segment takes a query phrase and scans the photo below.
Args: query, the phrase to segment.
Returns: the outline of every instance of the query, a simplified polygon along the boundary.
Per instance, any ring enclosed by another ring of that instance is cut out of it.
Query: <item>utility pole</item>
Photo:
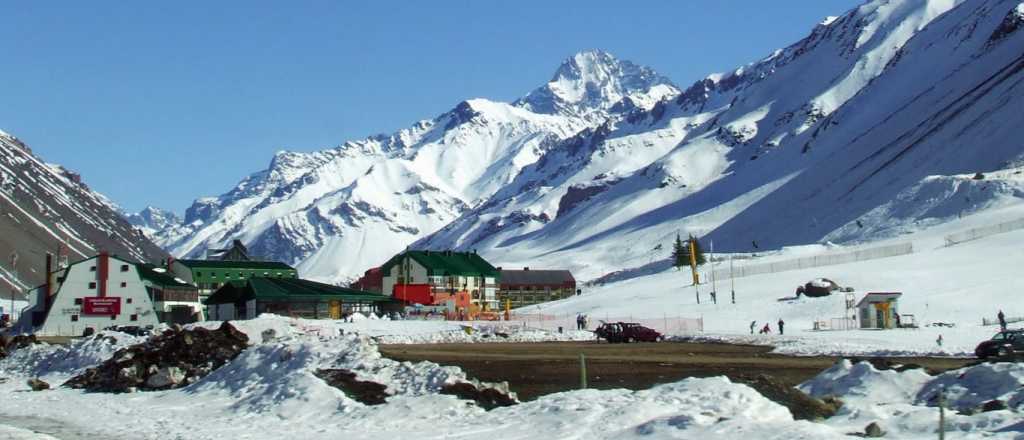
[[[730,272],[731,294],[731,298],[732,304],[736,304],[735,295],[734,272],[733,260],[733,256],[731,254],[729,259],[730,265]]]
[[[945,387],[941,386],[939,390],[938,402],[939,412],[939,423],[938,436],[939,440],[944,440],[945,436],[945,428],[944,401]]]
[[[709,239],[709,251],[710,256],[709,261],[711,266],[712,287],[712,291],[711,296],[715,304],[717,304],[717,287],[715,266],[714,253],[713,243],[713,239]]]
[[[14,322],[15,296],[19,289],[16,284],[21,281],[17,271],[17,264],[19,256],[16,250],[11,252],[11,259],[12,271],[16,282],[11,284],[15,287],[13,287],[10,300],[11,306],[10,310],[8,314],[10,322],[13,326]],[[49,278],[49,273],[45,275]]]

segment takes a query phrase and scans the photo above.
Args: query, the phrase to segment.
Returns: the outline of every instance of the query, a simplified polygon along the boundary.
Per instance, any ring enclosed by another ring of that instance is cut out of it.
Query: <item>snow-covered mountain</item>
[[[497,264],[568,267],[585,279],[625,267],[639,266],[668,256],[668,245],[678,232],[709,236],[718,250],[742,251],[827,241],[854,242],[879,239],[993,207],[1022,202],[1024,189],[1019,178],[1024,162],[1024,145],[1015,138],[1024,122],[1024,60],[1023,5],[1019,0],[878,0],[822,22],[806,38],[755,63],[698,81],[674,99],[591,128],[552,148],[488,200],[412,247],[478,249]]]
[[[150,206],[148,206],[137,213],[125,213],[125,219],[130,223],[142,231],[147,237],[151,237],[156,233],[177,225],[181,223],[182,219],[172,212]]]
[[[157,232],[158,242],[176,256],[196,256],[240,238],[252,254],[297,264],[303,276],[330,282],[343,282],[384,261],[410,243],[442,227],[490,197],[550,149],[595,124],[650,108],[661,99],[674,97],[680,91],[650,69],[619,60],[604,52],[590,51],[574,55],[561,66],[552,81],[514,104],[475,99],[461,102],[450,111],[397,132],[344,143],[339,147],[311,153],[279,152],[265,170],[250,175],[230,191],[218,197],[200,198],[188,209],[182,223]]]
[[[150,241],[120,215],[119,208],[104,196],[91,190],[77,174],[60,166],[43,162],[24,143],[12,136],[0,131],[0,253],[3,257],[0,267],[0,286],[5,289],[15,286],[23,289],[41,284],[44,278],[45,253],[66,255],[71,261],[93,255],[101,249],[139,261],[157,262],[168,255]],[[18,256],[16,267],[12,267],[11,254],[16,251]]]

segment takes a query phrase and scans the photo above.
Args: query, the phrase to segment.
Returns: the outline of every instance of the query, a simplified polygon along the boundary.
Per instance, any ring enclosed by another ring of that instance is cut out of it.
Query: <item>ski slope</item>
[[[921,230],[905,236],[872,244],[911,242],[914,248],[913,254],[845,264],[735,278],[736,304],[731,304],[729,279],[717,278],[718,304],[711,303],[710,266],[701,268],[706,283],[700,286],[702,301],[698,306],[690,272],[670,269],[655,274],[584,289],[584,295],[526,308],[521,312],[560,315],[588,314],[593,321],[604,316],[647,318],[660,318],[664,316],[703,317],[705,337],[739,342],[777,345],[777,352],[796,354],[868,354],[889,355],[904,354],[971,355],[977,343],[993,334],[997,328],[981,326],[983,317],[992,320],[1001,308],[1007,316],[1024,316],[1024,280],[1018,271],[1024,266],[1024,229],[993,235],[947,247],[944,240],[945,235],[958,231],[1024,217],[1024,206],[1014,205]],[[843,317],[845,312],[845,293],[833,293],[830,297],[780,301],[779,298],[793,297],[796,286],[821,277],[854,288],[857,302],[868,292],[903,292],[898,308],[901,314],[913,314],[920,328],[916,330],[811,331],[814,321]],[[859,247],[827,246],[804,246],[783,249],[755,259],[733,261],[737,267],[835,252],[845,252]],[[771,336],[750,335],[750,321],[757,321],[758,328],[770,321],[773,332]],[[724,272],[728,265],[728,255],[716,255],[718,269]],[[777,335],[776,322],[781,318],[786,323],[786,335]],[[956,327],[931,327],[936,323],[951,323]],[[945,340],[941,347],[935,342],[939,334]]]

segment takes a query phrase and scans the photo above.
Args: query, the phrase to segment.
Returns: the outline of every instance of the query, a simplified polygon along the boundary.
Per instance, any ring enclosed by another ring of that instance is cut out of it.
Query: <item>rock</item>
[[[367,405],[377,405],[386,403],[386,398],[390,396],[385,385],[370,381],[363,381],[356,379],[356,373],[343,369],[319,369],[313,374],[323,380],[329,385],[343,391],[346,395],[355,400]]]
[[[885,433],[877,422],[873,422],[865,427],[864,436],[868,438],[877,438],[884,437]]]
[[[227,322],[214,331],[199,327],[184,330],[181,326],[175,326],[139,344],[119,350],[108,360],[95,367],[89,369],[65,382],[63,386],[97,392],[125,392],[159,390],[177,388],[194,382],[237,357],[248,346],[248,337]]]
[[[459,382],[444,385],[440,390],[440,394],[453,395],[461,399],[471,400],[484,409],[489,410],[499,407],[511,406],[519,403],[514,394],[509,391],[506,384],[483,384],[475,382]]]
[[[263,343],[275,341],[277,337],[275,329],[267,329],[261,332],[261,338]]]
[[[813,398],[793,387],[780,383],[770,376],[760,375],[754,377],[742,375],[729,378],[735,382],[746,384],[753,388],[766,398],[788,408],[796,420],[817,420],[826,419],[834,415],[842,405],[842,402],[834,398],[824,401]]]
[[[37,378],[27,380],[27,385],[34,391],[41,391],[50,389],[50,385],[48,383]]]
[[[145,384],[146,388],[155,389],[170,388],[179,384],[186,379],[183,371],[176,367],[164,367],[162,368],[156,368],[154,373],[147,378]]]
[[[994,399],[984,403],[981,408],[981,412],[986,412],[1004,410],[1008,409],[1008,405],[1003,401],[998,399]]]

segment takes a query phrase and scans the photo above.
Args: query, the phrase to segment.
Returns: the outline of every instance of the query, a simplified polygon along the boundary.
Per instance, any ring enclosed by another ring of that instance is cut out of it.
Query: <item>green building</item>
[[[400,309],[399,303],[390,297],[376,293],[340,287],[322,283],[294,278],[275,278],[254,277],[241,282],[225,283],[203,302],[208,308],[211,320],[252,319],[263,313],[273,313],[278,315],[316,319],[338,319],[352,312],[367,313],[379,313]]]

